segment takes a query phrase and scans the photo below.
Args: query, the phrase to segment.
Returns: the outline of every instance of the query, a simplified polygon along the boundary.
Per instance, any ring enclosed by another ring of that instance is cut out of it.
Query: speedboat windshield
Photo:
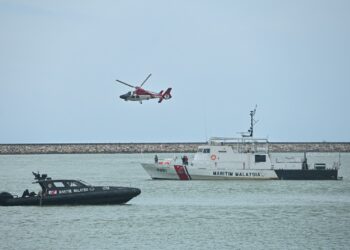
[[[78,181],[87,186],[91,186],[92,185],[84,181],[80,180]]]

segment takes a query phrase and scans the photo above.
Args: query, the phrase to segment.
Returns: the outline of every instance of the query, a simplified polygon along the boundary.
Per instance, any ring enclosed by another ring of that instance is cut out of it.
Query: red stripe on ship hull
[[[178,165],[174,165],[174,168],[176,172],[179,177],[180,180],[190,180],[191,178],[189,174],[188,173],[186,166]]]

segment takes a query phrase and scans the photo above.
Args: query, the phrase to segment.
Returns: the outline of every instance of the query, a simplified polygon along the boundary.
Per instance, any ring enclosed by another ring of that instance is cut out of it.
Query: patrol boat
[[[54,180],[50,178],[45,174],[33,173],[35,180],[33,183],[40,185],[41,189],[38,194],[31,192],[29,192],[27,188],[23,193],[21,197],[15,196],[7,192],[0,193],[0,205],[5,206],[19,206],[52,205],[91,205],[114,204],[124,204],[141,193],[141,190],[137,188],[122,187],[106,186],[92,186],[82,181],[66,179],[58,179]]]
[[[340,157],[337,161],[329,162],[325,162],[321,159],[313,159],[312,163],[308,163],[307,153],[305,152],[303,157],[285,156],[271,157],[269,150],[269,144],[267,139],[253,138],[253,131],[255,122],[254,117],[256,111],[256,107],[250,114],[251,118],[251,124],[248,134],[242,134],[242,138],[225,138],[221,137],[211,138],[206,146],[199,146],[192,162],[188,162],[183,158],[182,162],[176,158],[172,159],[161,160],[153,163],[141,163],[142,166],[152,179],[194,180],[235,180],[239,179],[246,180],[338,180],[338,170],[340,166]]]

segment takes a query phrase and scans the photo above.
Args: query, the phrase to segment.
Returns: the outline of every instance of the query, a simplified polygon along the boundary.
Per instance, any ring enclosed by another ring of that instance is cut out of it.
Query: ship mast
[[[250,129],[248,131],[249,135],[243,135],[243,137],[253,137],[254,130],[254,126],[258,121],[257,122],[254,118],[256,112],[257,106],[257,104],[254,109],[255,110],[250,111],[250,115],[251,123]]]

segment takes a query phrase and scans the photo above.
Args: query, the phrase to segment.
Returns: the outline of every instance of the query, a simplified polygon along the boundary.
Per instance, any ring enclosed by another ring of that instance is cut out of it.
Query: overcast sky
[[[0,0],[0,143],[140,142],[170,142],[203,141],[212,136],[238,136],[237,132],[247,131],[249,127],[249,112],[257,104],[255,136],[268,137],[270,141],[350,141],[350,0],[253,1],[192,1],[188,0],[160,1],[32,1]],[[131,90],[126,86],[119,84],[114,80],[119,79],[136,85],[140,84],[150,72],[152,76],[143,87],[157,92],[168,87],[173,87],[173,98],[160,104],[155,100],[146,101],[142,104],[122,101],[119,96]]]

